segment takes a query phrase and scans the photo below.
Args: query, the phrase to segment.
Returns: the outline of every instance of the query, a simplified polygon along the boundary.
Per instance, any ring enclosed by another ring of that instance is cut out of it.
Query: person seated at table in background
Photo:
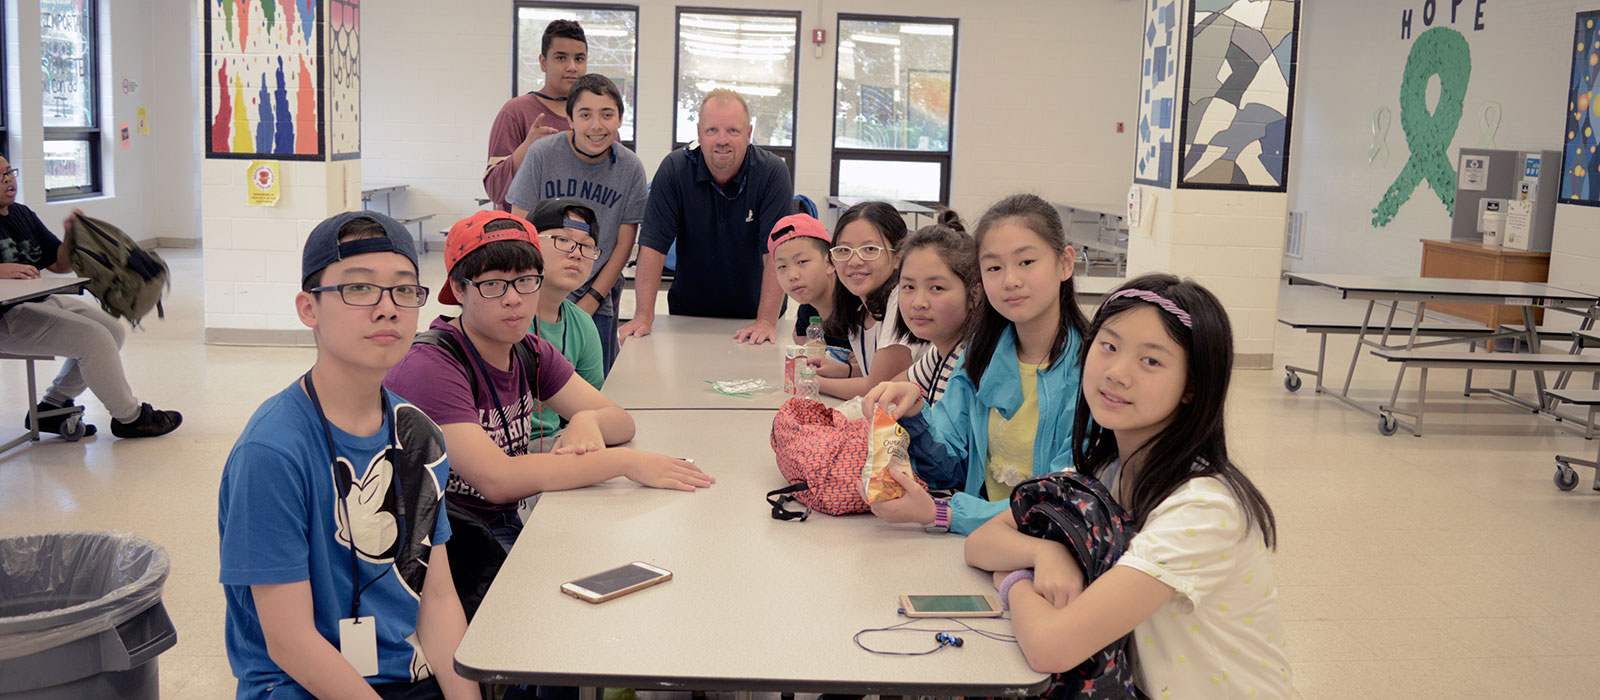
[[[898,330],[899,245],[908,234],[904,220],[891,204],[870,200],[847,208],[839,217],[835,231],[835,246],[829,251],[836,270],[832,312],[824,323],[825,333],[848,339],[854,363],[824,362],[818,370],[820,392],[843,400],[859,396],[905,372],[928,348],[927,344]]]
[[[1127,550],[1098,578],[1088,582],[1074,555],[1062,543],[1022,534],[1010,509],[980,527],[964,544],[968,564],[993,573],[1003,601],[1008,601],[1017,642],[1034,671],[1054,674],[1068,671],[1113,642],[1133,633],[1136,685],[1148,697],[1290,698],[1292,686],[1284,623],[1268,553],[1276,544],[1274,514],[1263,495],[1230,459],[1225,442],[1225,403],[1232,366],[1233,344],[1227,313],[1215,296],[1196,283],[1160,274],[1133,279],[1107,298],[1086,335],[1094,340],[1082,353],[1083,381],[1078,397],[1070,445],[1078,473],[1099,479],[1131,518]]]
[[[824,321],[832,312],[832,303],[835,281],[835,269],[830,257],[831,237],[821,222],[807,214],[799,213],[784,217],[775,224],[767,244],[768,252],[774,260],[776,278],[781,289],[789,298],[799,303],[794,331],[794,343],[803,345],[807,341],[806,332],[812,317],[821,317]],[[848,349],[848,341],[825,335],[825,341],[829,347]]]
[[[933,488],[962,488],[948,500],[932,498],[915,480],[895,475],[908,489],[905,497],[872,505],[874,513],[890,523],[923,523],[930,531],[968,534],[1006,508],[1012,488],[1026,479],[1072,467],[1072,453],[1067,449],[1080,383],[1078,355],[1087,322],[1077,304],[1072,277],[1074,256],[1056,208],[1036,195],[1020,194],[1005,198],[989,208],[977,224],[975,235],[982,286],[986,299],[959,367],[940,400],[923,413],[922,387],[910,382],[887,382],[865,395],[863,411],[883,407],[908,431],[913,469]]]
[[[756,320],[735,332],[734,340],[754,344],[775,342],[783,298],[766,242],[778,219],[792,213],[793,190],[788,168],[780,157],[751,144],[752,119],[747,102],[739,93],[724,87],[709,91],[700,104],[696,141],[667,155],[658,166],[650,188],[648,208],[641,236],[636,275],[637,308],[635,318],[622,326],[619,335],[622,340],[652,332],[656,301],[667,250],[677,242],[677,266],[668,297],[670,314]]]
[[[977,261],[976,243],[966,232],[958,216],[952,210],[942,209],[938,214],[936,223],[920,229],[905,240],[900,251],[902,262],[899,276],[897,330],[902,337],[917,337],[931,348],[894,381],[912,381],[921,388],[923,397],[932,405],[941,398],[960,361],[983,301]]]
[[[591,232],[600,253],[587,281],[569,294],[570,300],[592,315],[602,340],[605,370],[608,374],[618,352],[616,305],[623,288],[622,272],[631,255],[648,199],[648,187],[642,163],[634,153],[617,142],[623,111],[622,95],[613,82],[601,74],[589,74],[575,81],[567,108],[574,129],[553,139],[543,140],[530,149],[507,194],[514,215],[523,217],[542,200],[559,196],[580,197],[590,203],[598,222]]]
[[[529,330],[540,336],[574,366],[575,372],[597,390],[602,389],[605,378],[601,337],[592,318],[567,297],[570,293],[586,284],[590,271],[599,252],[592,234],[596,220],[594,211],[577,198],[557,198],[543,200],[534,208],[530,222],[537,230],[542,253],[547,253],[544,281],[539,298],[536,323]],[[535,419],[537,435],[558,435],[563,423],[560,415],[553,408],[543,408]]]
[[[443,513],[443,486],[450,468],[440,428],[402,397],[383,390],[384,373],[405,354],[429,291],[419,284],[416,254],[407,228],[381,213],[348,211],[321,222],[308,236],[303,252],[302,290],[294,300],[300,321],[312,329],[318,355],[310,371],[258,407],[227,457],[219,489],[220,578],[226,598],[226,647],[241,700],[308,700],[312,698],[381,698],[477,700],[481,688],[457,675],[452,659],[468,625],[452,582],[447,545],[453,532]]]
[[[502,106],[491,127],[488,152],[488,163],[483,175],[485,193],[497,210],[510,211],[507,192],[530,147],[541,138],[572,129],[566,108],[573,83],[588,72],[586,35],[577,21],[557,18],[547,25],[542,36],[539,63],[543,76],[542,88],[510,99]]]
[[[544,265],[535,228],[523,219],[501,212],[480,211],[456,223],[447,234],[445,260],[448,280],[439,300],[462,308],[460,317],[439,316],[399,363],[389,371],[385,386],[412,401],[441,427],[453,459],[446,492],[455,528],[486,529],[505,552],[511,549],[538,494],[587,486],[621,476],[650,487],[691,491],[711,485],[715,480],[687,461],[614,445],[633,439],[635,428],[633,417],[585,381],[572,381],[574,366],[544,339],[528,332],[538,307]],[[540,434],[537,417],[544,409],[554,410],[567,424],[558,436]],[[489,580],[467,586],[457,580],[470,617]],[[458,569],[468,571],[463,552],[457,554]]]
[[[120,352],[127,332],[121,323],[90,301],[65,295],[53,295],[37,301],[0,308],[0,353],[64,357],[62,367],[37,406],[40,412],[72,406],[85,389],[91,390],[111,414],[113,435],[120,438],[139,438],[166,435],[179,427],[183,419],[178,411],[158,410],[136,398],[126,378]],[[0,279],[39,279],[42,271],[71,274],[72,217],[80,213],[76,210],[64,221],[65,242],[53,235],[28,206],[16,202],[19,172],[0,156]],[[39,419],[39,432],[61,434],[67,415]],[[84,423],[85,436],[98,433],[95,425]]]

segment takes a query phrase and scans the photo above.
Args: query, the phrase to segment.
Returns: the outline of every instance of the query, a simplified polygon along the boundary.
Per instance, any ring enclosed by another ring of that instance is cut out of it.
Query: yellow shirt
[[[1014,487],[1033,476],[1033,451],[1038,430],[1039,408],[1037,393],[1037,373],[1047,366],[1043,364],[1027,364],[1018,362],[1023,402],[1009,421],[1003,418],[998,408],[992,409],[989,418],[987,469],[985,473],[986,493],[990,501],[1007,501]]]

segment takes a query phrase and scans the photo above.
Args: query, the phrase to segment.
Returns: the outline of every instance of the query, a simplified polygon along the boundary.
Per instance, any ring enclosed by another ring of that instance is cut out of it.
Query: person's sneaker
[[[176,411],[155,410],[149,403],[142,403],[140,409],[140,415],[133,421],[127,423],[113,419],[111,427],[112,434],[119,438],[140,438],[162,436],[178,428],[182,421],[182,415]]]
[[[39,432],[44,433],[62,434],[62,428],[69,415],[58,415],[41,418],[39,422]],[[62,409],[77,405],[70,399],[63,405],[56,405],[47,400],[37,404],[37,411],[42,412]],[[84,437],[96,435],[97,430],[96,425],[85,423]],[[24,415],[24,427],[28,429],[32,428],[30,415]],[[81,411],[77,419],[82,420]]]

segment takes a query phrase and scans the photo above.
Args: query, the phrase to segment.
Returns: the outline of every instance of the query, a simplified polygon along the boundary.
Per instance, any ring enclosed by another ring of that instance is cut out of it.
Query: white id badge
[[[340,640],[340,652],[350,665],[363,677],[370,677],[378,675],[379,667],[377,654],[375,617],[369,616],[352,619],[348,618],[339,620]]]

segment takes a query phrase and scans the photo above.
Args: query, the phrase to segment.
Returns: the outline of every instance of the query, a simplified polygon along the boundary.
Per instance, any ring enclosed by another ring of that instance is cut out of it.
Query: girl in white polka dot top
[[[1224,407],[1234,347],[1227,315],[1217,298],[1198,284],[1168,275],[1149,275],[1132,280],[1107,298],[1086,335],[1080,400],[1071,443],[1078,471],[1099,477],[1131,517],[1138,532],[1114,567],[1086,587],[1082,569],[1063,544],[1021,534],[1011,512],[1002,513],[969,536],[965,554],[970,565],[994,572],[1001,599],[1008,602],[1018,643],[1034,670],[1057,674],[1074,668],[1098,651],[1132,632],[1136,683],[1149,698],[1254,698],[1290,700],[1292,687],[1283,620],[1267,552],[1275,543],[1275,519],[1264,497],[1228,458],[1225,441]]]

